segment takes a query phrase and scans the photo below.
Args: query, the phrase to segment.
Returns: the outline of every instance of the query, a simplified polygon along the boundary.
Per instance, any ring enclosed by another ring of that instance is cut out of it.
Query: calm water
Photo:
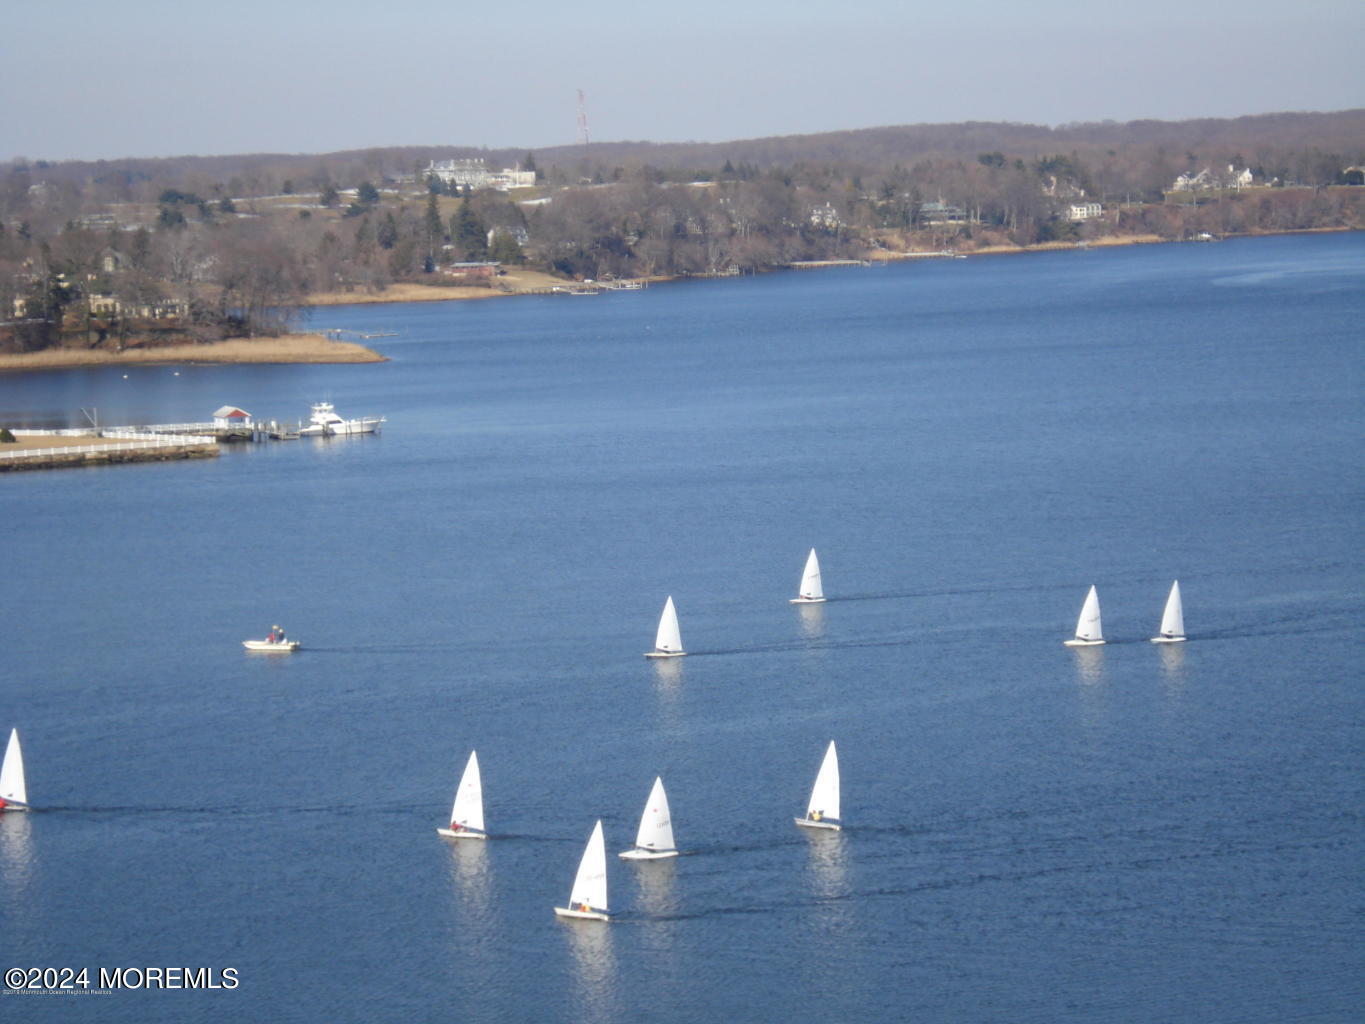
[[[215,461],[0,476],[4,547],[0,728],[21,728],[36,813],[0,819],[0,966],[236,968],[236,991],[2,997],[0,1011],[35,1021],[422,1020],[606,1022],[788,1019],[1052,1022],[1357,1020],[1365,994],[1362,907],[1362,469],[1365,234],[1078,252],[671,285],[623,295],[325,310],[313,325],[385,332],[386,365],[340,367],[151,368],[0,377],[0,419],[54,424],[96,406],[104,423],[202,419],[224,402],[285,419],[328,397],[344,415],[387,414],[382,437],[236,447]],[[611,854],[629,846],[654,775],[665,778],[682,857],[670,863],[610,863],[611,926],[556,921],[593,820],[602,817]],[[479,750],[492,842],[451,846],[436,838],[470,748]],[[846,832],[810,836],[793,826],[828,740],[840,744]],[[644,660],[665,596],[674,596],[690,658],[662,665]],[[1064,649],[1089,584],[1098,585],[1109,647]],[[1149,645],[1174,577],[1183,588],[1189,644]],[[244,655],[239,641],[283,622],[308,649],[285,659]],[[810,546],[820,551],[828,605],[790,606]]]

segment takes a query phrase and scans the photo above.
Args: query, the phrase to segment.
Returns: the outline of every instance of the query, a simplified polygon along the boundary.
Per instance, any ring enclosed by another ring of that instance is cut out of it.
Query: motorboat
[[[366,417],[346,419],[337,414],[333,404],[329,402],[313,403],[309,422],[299,429],[300,436],[333,436],[376,433],[382,423],[386,422],[386,417]]]
[[[274,625],[266,639],[242,641],[243,645],[248,651],[272,653],[290,653],[300,648],[300,642],[288,639],[280,626]]]

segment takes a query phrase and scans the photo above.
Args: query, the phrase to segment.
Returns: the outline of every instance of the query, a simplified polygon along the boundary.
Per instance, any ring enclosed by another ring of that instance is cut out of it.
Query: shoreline
[[[507,283],[512,286],[504,290],[478,287],[429,285],[417,283],[394,284],[381,293],[319,293],[308,297],[303,306],[310,309],[324,309],[330,306],[479,300],[543,294],[552,287],[567,288],[577,283],[535,271],[512,271],[507,276]],[[1154,233],[1118,236],[1107,235],[1080,243],[1071,241],[1039,243],[1027,246],[989,245],[957,254],[965,258],[1014,254],[1022,254],[1143,245],[1185,244],[1190,240],[1164,239]],[[1277,231],[1260,231],[1226,235],[1222,240],[1304,234],[1351,232],[1356,229],[1349,227],[1327,227]],[[898,262],[905,259],[930,258],[938,254],[926,252],[894,252],[886,250],[873,250],[860,257],[871,262]],[[655,276],[641,279],[651,284],[700,279],[693,276]],[[775,272],[791,268],[779,266],[762,273]],[[530,287],[515,288],[519,283]]]
[[[212,343],[129,349],[119,353],[104,350],[52,349],[26,353],[0,353],[0,374],[112,366],[224,364],[362,364],[388,361],[388,357],[357,343],[334,340],[313,331],[272,338],[236,338]],[[308,297],[303,308],[323,310],[332,306],[426,302],[454,302],[545,294],[552,287],[567,287],[574,284],[538,271],[515,271],[507,273],[506,288],[428,285],[417,283],[394,284],[381,293],[320,293]],[[1182,244],[1182,240],[1163,239],[1153,234],[1099,237],[1082,245],[1075,242],[1048,242],[1027,246],[991,245],[958,254],[963,258],[1152,244]],[[1286,235],[1351,232],[1350,226],[1275,232],[1254,232],[1225,236],[1229,239]],[[862,257],[871,262],[888,263],[915,258],[933,258],[930,253],[898,253],[880,249]],[[652,284],[693,279],[675,276],[659,276],[643,279]],[[789,268],[776,267],[766,273]]]
[[[272,338],[238,338],[203,344],[187,344],[150,348],[131,348],[117,353],[104,350],[72,349],[47,349],[34,352],[0,354],[0,373],[99,367],[142,366],[176,364],[355,364],[385,362],[388,358],[359,344],[332,340],[315,333],[301,333]]]

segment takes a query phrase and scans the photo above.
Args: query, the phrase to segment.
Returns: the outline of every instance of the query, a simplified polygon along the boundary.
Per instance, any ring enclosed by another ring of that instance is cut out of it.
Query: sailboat
[[[644,655],[648,658],[669,658],[685,656],[686,652],[682,648],[678,620],[671,594],[667,599],[661,617],[656,637],[655,650]]]
[[[1178,580],[1175,580],[1172,585],[1163,613],[1158,636],[1151,638],[1152,643],[1176,643],[1185,641],[1183,621],[1183,609]]]
[[[675,846],[669,807],[661,777],[656,777],[643,812],[634,848],[620,853],[620,858],[642,860],[671,858],[679,855]]]
[[[789,603],[799,604],[816,603],[822,603],[826,601],[823,591],[820,568],[815,549],[811,548],[799,587],[798,597],[790,599]]]
[[[1105,644],[1102,633],[1100,608],[1096,588],[1092,584],[1084,603],[1077,624],[1074,638],[1064,641],[1066,646],[1096,646]]]
[[[607,884],[605,848],[601,820],[596,823],[587,844],[574,881],[567,907],[555,907],[554,911],[557,916],[572,918],[606,921],[610,919],[607,903]]]
[[[797,824],[805,827],[841,830],[842,824],[840,817],[840,782],[838,761],[835,743],[832,739],[827,749],[812,790],[805,817],[794,819]]]
[[[438,835],[448,838],[486,839],[483,810],[481,780],[476,751],[472,750],[459,784],[451,812],[449,828],[437,828]]]
[[[4,755],[3,763],[0,767],[0,810],[29,810],[26,792],[22,754],[17,729],[12,729]]]

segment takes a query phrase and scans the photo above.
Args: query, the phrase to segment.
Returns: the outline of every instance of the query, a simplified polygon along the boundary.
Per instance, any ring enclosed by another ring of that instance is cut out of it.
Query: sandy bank
[[[60,369],[80,367],[149,364],[271,364],[317,363],[322,364],[367,363],[386,361],[386,357],[358,344],[330,340],[316,334],[292,334],[277,338],[231,339],[220,342],[147,348],[132,348],[119,353],[101,350],[55,349],[19,354],[0,354],[0,372]]]
[[[564,287],[572,283],[545,273],[531,270],[515,270],[498,277],[496,287],[430,285],[417,283],[395,283],[378,293],[358,292],[337,292],[315,293],[307,297],[305,305],[314,306],[483,299],[537,292],[556,287]]]

